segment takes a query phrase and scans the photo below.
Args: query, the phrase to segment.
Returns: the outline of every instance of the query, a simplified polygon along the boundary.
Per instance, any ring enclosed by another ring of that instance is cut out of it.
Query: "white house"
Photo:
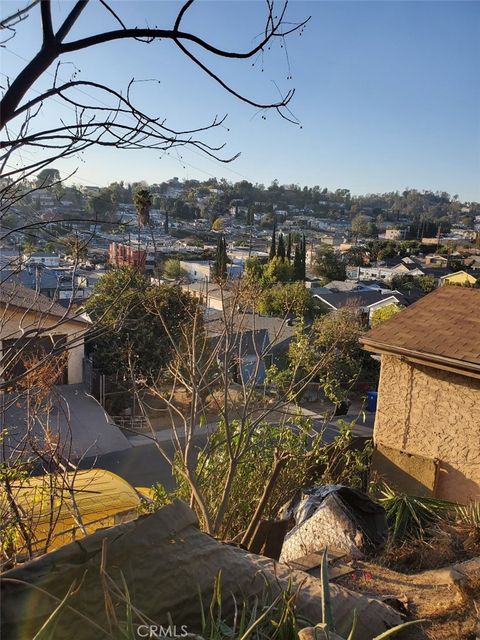
[[[24,254],[23,259],[24,264],[38,264],[53,268],[58,267],[60,263],[60,257],[55,254],[43,252],[37,252],[30,254]]]

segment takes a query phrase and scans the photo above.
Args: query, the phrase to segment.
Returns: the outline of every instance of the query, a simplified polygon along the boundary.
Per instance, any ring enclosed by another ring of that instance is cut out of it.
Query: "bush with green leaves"
[[[178,287],[167,285],[151,285],[147,277],[133,268],[125,267],[111,270],[95,285],[92,296],[87,301],[86,308],[94,323],[89,339],[90,347],[93,351],[95,365],[106,374],[123,375],[127,380],[133,371],[134,375],[154,380],[168,364],[175,344],[180,344],[187,328],[195,313],[197,301]]]
[[[240,459],[233,481],[230,498],[220,534],[222,539],[237,539],[247,530],[277,461],[282,459],[283,464],[267,502],[262,518],[276,518],[281,508],[300,487],[315,484],[344,484],[351,487],[364,489],[372,451],[371,441],[367,441],[361,449],[354,447],[353,425],[343,422],[338,436],[329,444],[323,443],[323,430],[314,431],[309,420],[299,417],[292,419],[289,425],[274,425],[264,422],[259,424],[244,455]],[[222,496],[219,491],[228,470],[229,459],[225,425],[220,423],[217,430],[211,435],[205,448],[199,452],[195,476],[212,513],[216,513]],[[177,489],[171,494],[166,494],[162,487],[155,487],[154,505],[163,506],[176,497],[188,502],[190,495],[189,488],[181,472],[178,458],[174,470],[177,481]],[[238,426],[234,423],[229,426],[232,431],[231,446],[238,446]]]

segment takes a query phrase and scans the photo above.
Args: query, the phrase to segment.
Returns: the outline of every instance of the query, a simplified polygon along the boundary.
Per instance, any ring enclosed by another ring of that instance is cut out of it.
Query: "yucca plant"
[[[379,500],[386,512],[391,531],[391,540],[395,543],[409,536],[421,538],[429,526],[444,519],[459,506],[455,503],[435,498],[413,496],[397,493],[390,486],[384,485]]]
[[[473,502],[466,505],[458,505],[456,509],[457,515],[462,525],[463,524],[472,527],[476,529],[480,529],[480,502]]]

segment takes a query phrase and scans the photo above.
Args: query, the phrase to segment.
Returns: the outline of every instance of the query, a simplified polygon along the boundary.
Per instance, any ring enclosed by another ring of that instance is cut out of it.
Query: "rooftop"
[[[10,281],[5,281],[0,284],[0,305],[7,307],[14,307],[26,311],[36,312],[46,316],[51,316],[71,322],[76,322],[82,324],[90,324],[90,322],[79,314],[74,313],[35,290],[29,288],[18,282]]]
[[[318,294],[314,293],[315,296],[335,309],[347,306],[368,307],[393,297],[402,305],[405,301],[403,296],[393,291],[387,294],[376,291],[363,291],[344,291]]]
[[[288,346],[288,342],[294,335],[296,329],[284,318],[268,316],[244,312],[242,313],[236,313],[233,320],[232,332],[244,333],[251,332],[257,333],[266,331],[268,335],[268,340],[270,349],[275,350],[280,350]],[[222,312],[217,312],[209,315],[205,322],[205,327],[209,336],[213,337],[223,335],[225,331],[225,324],[224,317]]]
[[[407,308],[363,335],[360,340],[365,349],[375,352],[402,355],[416,361],[434,366],[480,375],[480,290],[464,287],[444,286],[425,296]]]

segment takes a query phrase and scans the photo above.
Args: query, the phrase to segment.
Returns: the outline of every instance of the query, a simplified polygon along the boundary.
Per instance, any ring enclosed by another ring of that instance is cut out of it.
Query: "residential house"
[[[322,306],[325,310],[336,311],[345,307],[355,307],[361,310],[369,324],[370,324],[373,313],[379,309],[392,304],[400,305],[404,305],[406,301],[402,295],[393,291],[387,294],[376,291],[363,291],[348,291],[324,293],[314,293],[313,296]]]
[[[193,282],[197,282],[201,281],[206,282],[211,282],[214,275],[213,268],[214,270],[214,265],[212,261],[204,260],[198,261],[180,261],[180,266],[186,272],[189,279]],[[229,276],[233,278],[239,277],[243,271],[243,266],[240,264],[227,264],[227,271]]]
[[[189,279],[193,282],[211,282],[212,268],[211,262],[207,260],[195,261],[185,261],[181,260],[180,263],[181,268],[185,271]]]
[[[347,273],[348,279],[363,280],[383,280],[389,282],[395,275],[403,275],[420,276],[424,275],[423,270],[411,258],[405,258],[389,261],[383,261],[387,263],[379,265],[374,267],[370,266],[349,267]]]
[[[479,278],[463,270],[460,270],[450,274],[444,275],[439,278],[439,286],[448,285],[475,285],[478,279]]]
[[[84,337],[91,324],[90,320],[82,314],[70,311],[40,293],[17,282],[6,281],[0,285],[0,377],[3,389],[0,393],[0,429],[8,428],[0,453],[0,459],[7,458],[12,451],[27,457],[39,448],[44,450],[53,444],[58,448],[58,455],[66,459],[78,459],[130,448],[130,443],[118,428],[112,423],[102,407],[87,391],[83,384]],[[65,361],[59,360],[54,379],[39,380],[39,370],[31,369],[36,363],[50,363],[56,355],[65,355]],[[29,380],[24,374],[35,371]]]
[[[441,267],[445,268],[448,267],[449,259],[445,256],[436,254],[432,254],[425,257],[425,264],[429,266],[436,267]]]
[[[292,323],[284,318],[273,317],[244,312],[234,314],[232,326],[228,325],[229,341],[230,347],[229,352],[235,364],[233,376],[240,380],[248,381],[256,370],[256,384],[264,384],[266,369],[273,364],[281,365],[284,361],[291,341],[295,333],[295,328]],[[207,333],[213,344],[217,344],[218,340],[225,340],[226,329],[223,313],[216,312],[209,315],[204,322]]]
[[[416,495],[430,495],[464,503],[480,498],[480,289],[447,286],[439,288],[362,336],[360,341],[365,349],[381,356],[381,368],[374,433],[375,451],[373,466],[388,482],[404,492]]]
[[[56,254],[38,251],[30,254],[24,254],[23,259],[24,264],[29,265],[41,265],[52,268],[58,267],[60,264],[60,257]]]
[[[0,269],[2,270],[7,269],[12,270],[18,268],[22,261],[22,257],[20,253],[16,250],[9,247],[2,246],[0,249]]]
[[[218,285],[204,280],[181,285],[182,290],[189,293],[200,301],[200,304],[205,305],[207,312],[210,312],[211,310],[220,311],[228,309],[234,298],[235,297],[233,292],[227,288],[221,287]]]
[[[387,228],[384,235],[386,240],[392,240],[396,241],[403,240],[406,238],[407,234],[407,229],[389,228]]]
[[[5,281],[0,286],[0,347],[2,351],[2,367],[0,371],[0,379],[16,377],[25,370],[23,362],[28,354],[36,355],[56,353],[62,345],[68,346],[68,360],[60,376],[61,380],[65,385],[82,382],[82,364],[84,349],[84,335],[92,323],[80,313],[73,313],[40,293],[17,282]]]
[[[12,270],[2,269],[0,273],[0,283],[7,282],[17,282],[44,295],[48,298],[52,300],[58,296],[59,278],[55,272],[48,268],[34,264],[22,269]]]

